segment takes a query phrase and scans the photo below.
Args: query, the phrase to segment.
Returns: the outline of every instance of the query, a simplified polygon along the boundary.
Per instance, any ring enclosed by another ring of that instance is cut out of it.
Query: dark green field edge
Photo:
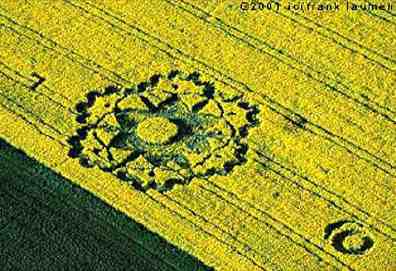
[[[143,226],[100,200],[90,193],[73,184],[61,176],[0,139],[0,270],[134,270],[138,271],[177,270],[215,270],[204,264],[199,260],[169,243],[158,235],[148,230]]]

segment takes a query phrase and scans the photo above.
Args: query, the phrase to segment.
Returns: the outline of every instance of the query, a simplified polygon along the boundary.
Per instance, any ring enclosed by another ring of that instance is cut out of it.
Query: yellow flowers
[[[0,47],[0,71],[1,135],[44,163],[53,166],[62,174],[128,215],[219,270],[390,270],[394,269],[395,219],[394,207],[396,166],[395,63],[395,46],[393,16],[387,13],[323,13],[319,16],[286,11],[240,12],[238,1],[168,0],[150,1],[61,1],[24,3],[8,0],[0,4],[0,32],[5,42]],[[45,74],[46,79],[32,93],[29,74]]]
[[[156,144],[163,144],[168,143],[171,139],[177,135],[178,131],[178,126],[167,119],[163,117],[151,117],[153,118],[148,118],[140,123],[137,128],[137,135],[143,140],[149,143]]]

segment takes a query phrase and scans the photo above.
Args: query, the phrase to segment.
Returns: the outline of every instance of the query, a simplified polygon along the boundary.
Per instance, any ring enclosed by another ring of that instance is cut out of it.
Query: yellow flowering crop
[[[345,10],[345,1],[334,1],[342,7],[340,11],[296,11],[286,9],[287,1],[262,1],[266,6],[262,10],[251,8],[260,1],[156,0],[150,1],[77,0],[51,1],[47,0],[27,1],[3,0],[0,5],[0,136],[73,182],[217,270],[396,270],[396,3],[395,10]],[[279,11],[267,8],[268,3],[281,5]],[[365,1],[353,1],[357,6]]]

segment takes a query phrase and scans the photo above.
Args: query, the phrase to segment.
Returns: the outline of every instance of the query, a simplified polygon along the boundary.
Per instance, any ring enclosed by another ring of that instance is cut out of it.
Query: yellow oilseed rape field
[[[0,137],[72,183],[93,194],[101,200],[215,270],[376,270],[391,271],[396,267],[396,2],[370,1],[384,8],[371,9],[365,1],[334,1],[340,10],[320,10],[320,1],[312,1],[315,8],[303,11],[287,7],[288,1],[184,0],[34,0],[2,0],[0,7]],[[175,270],[195,270],[186,266]]]

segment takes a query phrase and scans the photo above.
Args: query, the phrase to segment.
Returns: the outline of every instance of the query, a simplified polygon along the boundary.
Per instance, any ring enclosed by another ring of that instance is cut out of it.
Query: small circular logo
[[[213,83],[201,81],[198,73],[184,74],[178,71],[172,71],[166,75],[154,75],[148,80],[129,88],[121,88],[113,86],[106,87],[103,91],[92,91],[87,94],[86,100],[77,104],[76,109],[79,113],[76,119],[82,125],[69,140],[71,147],[69,156],[77,158],[83,167],[98,167],[104,171],[112,173],[142,191],[152,188],[161,191],[166,191],[172,188],[175,183],[187,184],[195,177],[206,178],[215,175],[227,175],[234,167],[245,163],[248,149],[247,137],[250,128],[257,125],[258,106],[247,102],[240,93],[226,93],[217,90]]]

